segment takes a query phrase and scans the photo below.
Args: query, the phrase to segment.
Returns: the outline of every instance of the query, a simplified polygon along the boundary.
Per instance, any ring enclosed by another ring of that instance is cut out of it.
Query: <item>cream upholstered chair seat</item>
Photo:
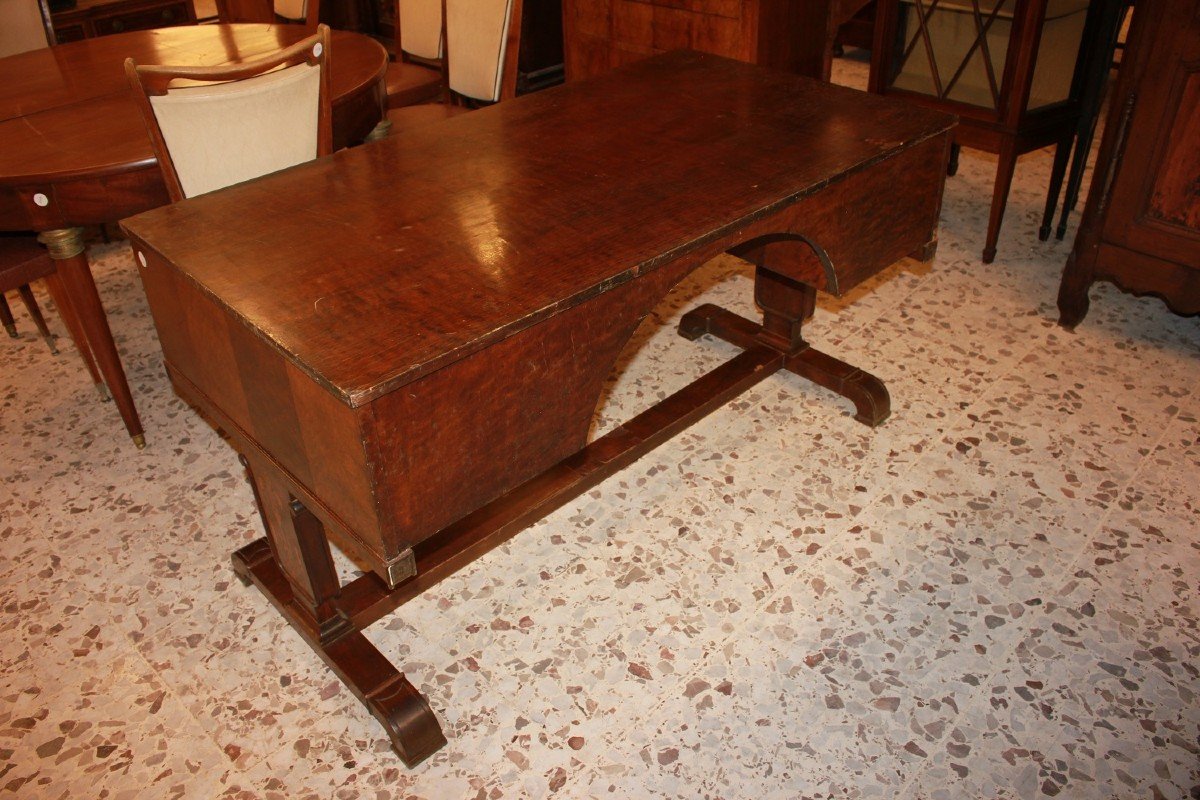
[[[388,64],[386,76],[386,90],[388,109],[411,105],[434,102],[441,94],[444,87],[444,80],[440,69],[410,61],[398,60]]]
[[[329,28],[321,24],[317,33],[275,54],[256,61],[220,67],[139,66],[127,59],[125,70],[145,122],[171,198],[178,201],[300,164],[332,151],[332,137],[327,65]]]

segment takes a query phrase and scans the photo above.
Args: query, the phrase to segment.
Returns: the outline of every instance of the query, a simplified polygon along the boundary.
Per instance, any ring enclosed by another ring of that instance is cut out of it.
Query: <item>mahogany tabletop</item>
[[[757,218],[951,129],[954,118],[905,103],[704,54],[680,51],[336,154],[291,170],[143,214],[124,223],[135,238],[162,248],[159,253],[343,402],[355,407],[751,223]]]
[[[67,43],[0,59],[0,216],[0,229],[47,229],[116,219],[166,200],[155,182],[140,192],[156,196],[144,198],[142,206],[93,190],[92,207],[62,214],[65,218],[44,219],[21,196],[69,181],[117,179],[128,173],[158,173],[150,142],[123,72],[123,61],[129,56],[139,63],[202,65],[227,65],[254,59],[292,44],[306,35],[301,25],[188,25],[125,33]],[[331,87],[336,121],[338,104],[371,95],[382,82],[388,55],[378,42],[359,34],[334,30],[331,46]]]

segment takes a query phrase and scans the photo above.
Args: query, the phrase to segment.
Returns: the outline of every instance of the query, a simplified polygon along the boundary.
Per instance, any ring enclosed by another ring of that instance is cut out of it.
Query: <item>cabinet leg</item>
[[[1063,180],[1068,164],[1075,139],[1073,135],[1060,140],[1056,147],[1047,194],[1046,204],[1038,236],[1040,241],[1047,241],[1050,235],[1055,211],[1057,207]]]
[[[1017,154],[1015,141],[1009,139],[1001,145],[985,246],[982,255],[982,263],[992,263],[995,257],[998,238],[1004,216],[1007,200],[1015,170]]]
[[[1060,312],[1059,325],[1072,332],[1088,313],[1090,305],[1088,293],[1093,280],[1090,264],[1084,263],[1074,251],[1069,257],[1061,280],[1057,303]]]

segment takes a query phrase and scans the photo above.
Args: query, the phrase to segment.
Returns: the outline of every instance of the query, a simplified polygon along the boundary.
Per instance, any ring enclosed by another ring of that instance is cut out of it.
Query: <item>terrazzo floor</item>
[[[171,393],[128,246],[118,243],[93,248],[98,282],[149,438],[145,452],[132,448],[111,405],[98,403],[67,339],[53,358],[18,311],[22,338],[0,343],[0,794],[31,798],[692,798],[1200,797],[1200,479],[1200,322],[1171,315],[1160,302],[1096,286],[1090,314],[1074,335],[1056,326],[1055,292],[1070,243],[1036,241],[1049,153],[1021,159],[995,264],[979,263],[995,159],[969,150],[947,185],[940,250],[932,265],[900,264],[846,300],[823,299],[810,330],[811,341],[884,377],[893,396],[893,418],[874,432],[852,421],[846,401],[780,373],[367,631],[433,704],[450,743],[412,772],[401,767],[379,726],[257,593],[234,579],[227,555],[262,532],[233,450]],[[706,299],[751,315],[750,271],[726,257],[695,273],[644,326],[596,420],[601,433],[734,353],[708,338],[690,344],[672,331],[679,314]],[[862,78],[862,64],[839,65],[843,83]]]

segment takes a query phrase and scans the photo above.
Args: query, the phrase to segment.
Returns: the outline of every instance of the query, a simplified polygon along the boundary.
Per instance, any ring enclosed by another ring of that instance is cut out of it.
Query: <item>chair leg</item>
[[[1046,204],[1038,236],[1040,241],[1047,241],[1051,232],[1054,215],[1058,203],[1064,175],[1066,171],[1075,137],[1072,135],[1059,140],[1055,152],[1047,195]]]
[[[51,297],[58,309],[59,315],[82,359],[99,394],[103,400],[108,401],[110,397],[84,333],[82,325],[57,274],[51,274],[45,278]]]
[[[18,287],[18,292],[39,333],[47,344],[52,354],[58,354],[54,336],[50,331],[29,285],[25,284]]]
[[[17,338],[18,334],[15,325],[15,321],[10,308],[2,292],[0,292],[0,321],[3,325],[10,338]]]
[[[983,264],[992,263],[995,257],[998,238],[1005,211],[1008,196],[1015,170],[1017,156],[1015,139],[1008,139],[1001,145],[985,247],[982,254]]]

